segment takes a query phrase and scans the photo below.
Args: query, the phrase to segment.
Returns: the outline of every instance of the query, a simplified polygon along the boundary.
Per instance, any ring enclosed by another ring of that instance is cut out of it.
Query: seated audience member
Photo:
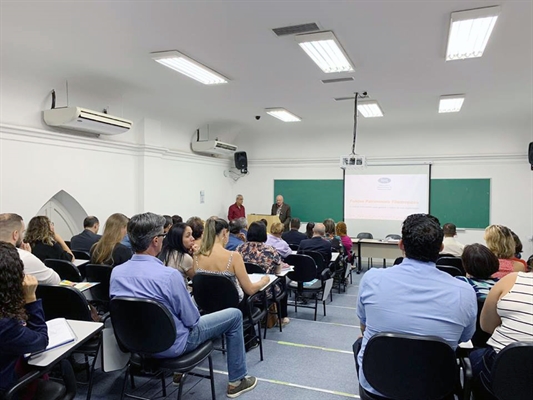
[[[323,221],[323,223],[325,227],[325,238],[330,242],[332,249],[336,252],[340,252],[342,246],[341,239],[340,237],[336,235],[336,226],[334,220],[330,218],[329,218]]]
[[[246,218],[246,214],[244,205],[243,204],[243,197],[240,193],[236,196],[236,200],[235,203],[230,206],[228,210],[228,221],[230,222],[235,220],[239,218]]]
[[[31,246],[32,253],[43,262],[47,259],[58,259],[70,261],[74,260],[73,254],[59,234],[55,232],[54,225],[47,216],[36,216],[31,219],[28,225],[26,233],[23,241],[27,243]]]
[[[243,218],[239,218],[236,220],[242,228],[241,229],[240,233],[243,235],[245,241],[246,239],[246,238],[248,227],[248,223],[246,218],[242,217]]]
[[[52,269],[45,266],[44,263],[31,253],[31,246],[23,241],[25,229],[24,222],[21,216],[13,213],[0,214],[0,240],[12,244],[16,247],[24,266],[24,273],[35,277],[39,284],[50,285],[57,285],[61,280],[58,274]]]
[[[36,299],[35,291],[38,283],[35,277],[24,274],[22,262],[15,247],[11,243],[0,242],[0,395],[14,385],[19,377],[16,373],[16,363],[25,363],[23,355],[45,349],[48,344],[48,335],[41,300]]]
[[[190,253],[194,244],[194,240],[191,227],[184,223],[179,223],[173,225],[166,237],[161,252],[158,257],[162,261],[164,265],[171,267],[179,271],[183,277],[187,288],[187,278],[192,279],[194,275],[193,260]]]
[[[259,265],[268,274],[273,274],[280,273],[281,269],[284,264],[280,255],[274,247],[266,243],[267,237],[266,227],[261,222],[255,222],[250,225],[248,236],[248,241],[237,248],[237,251],[242,255],[243,261],[253,263]],[[289,323],[287,307],[287,296],[280,301],[282,324],[285,325]],[[280,293],[281,289],[279,286],[275,286],[276,293]],[[283,231],[283,224],[279,223],[274,223],[280,225],[279,230]]]
[[[352,248],[353,244],[352,240],[347,234],[347,227],[345,222],[341,221],[339,221],[336,225],[336,233],[338,237],[340,237],[342,245],[344,246],[345,252],[348,256],[348,262],[352,262],[353,255],[352,252]]]
[[[512,258],[513,261],[519,262],[523,264],[527,271],[527,262],[521,259],[521,254],[523,251],[523,246],[521,241],[519,237],[512,230],[511,233],[512,237],[513,235],[513,239],[515,242],[515,253],[513,257]]]
[[[128,218],[124,215],[120,213],[114,213],[106,221],[102,238],[91,248],[91,264],[103,264],[110,265],[114,267],[128,261],[133,255],[131,249],[121,243],[127,231]]]
[[[315,225],[315,223],[313,222],[308,222],[306,226],[306,232],[305,234],[308,239],[311,239],[313,236],[313,229]]]
[[[183,222],[183,218],[179,215],[174,215],[170,218],[172,218],[172,223],[175,224],[181,223]]]
[[[84,230],[79,235],[72,236],[70,246],[72,250],[83,251],[89,253],[91,248],[102,236],[97,234],[99,227],[99,221],[97,217],[93,216],[88,216],[83,220]]]
[[[302,240],[307,239],[307,236],[303,233],[299,232],[300,226],[301,226],[301,222],[299,218],[292,218],[290,225],[290,231],[282,233],[282,239],[286,241],[290,245],[299,245]]]
[[[531,255],[528,259],[527,263],[527,267],[525,268],[527,268],[526,272],[528,272],[533,271],[533,255]]]
[[[192,235],[195,240],[195,248],[194,246],[195,251],[199,249],[201,245],[202,241],[202,237],[204,232],[204,221],[200,218],[195,216],[188,219],[186,223],[191,227],[192,231]]]
[[[512,260],[515,252],[515,243],[509,228],[501,225],[491,225],[485,229],[485,239],[487,246],[496,256],[499,260],[499,270],[492,276],[496,278],[501,278],[512,272],[526,271],[525,266],[520,262]]]
[[[485,301],[480,317],[481,329],[492,335],[487,342],[488,347],[475,350],[469,355],[472,365],[474,379],[473,384],[475,399],[495,399],[487,391],[491,386],[491,371],[496,355],[507,345],[517,342],[533,342],[533,272],[512,272],[503,277],[490,291]]]
[[[354,354],[357,354],[356,365],[358,369],[359,381],[363,389],[377,396],[384,396],[370,386],[364,375],[362,365],[366,344],[376,333],[393,331],[407,334],[440,336],[455,350],[459,342],[469,341],[476,329],[477,303],[475,294],[470,285],[457,279],[446,273],[438,270],[435,263],[442,248],[443,232],[437,219],[428,214],[415,214],[407,217],[402,226],[402,237],[398,246],[406,253],[402,263],[392,268],[384,269],[370,269],[361,279],[358,297],[357,310],[363,336],[354,343]]]
[[[269,278],[265,276],[255,283],[251,282],[245,268],[241,254],[235,251],[229,251],[224,248],[229,236],[228,224],[225,220],[218,218],[211,218],[206,221],[202,244],[198,252],[194,253],[194,259],[195,273],[222,275],[230,279],[236,287],[240,303],[239,307],[243,313],[247,314],[248,310],[245,302],[244,293],[250,296],[254,294],[269,282]],[[255,347],[255,343],[247,341],[248,350]],[[251,334],[252,326],[247,334]]]
[[[324,238],[325,230],[324,224],[320,223],[316,223],[313,228],[313,235],[311,239],[306,239],[301,241],[298,251],[300,252],[305,251],[313,251],[321,253],[327,266],[331,260],[332,254],[332,250],[331,243]]]
[[[238,309],[228,309],[202,316],[201,317],[186,288],[182,276],[176,269],[167,267],[156,257],[161,251],[164,234],[163,229],[165,219],[161,216],[151,213],[134,215],[128,223],[128,232],[135,254],[132,259],[114,269],[111,276],[110,293],[111,297],[122,296],[149,299],[157,299],[171,314],[176,326],[176,340],[170,348],[153,356],[160,358],[173,358],[192,351],[204,342],[225,335],[227,346],[227,363],[229,383],[227,390],[228,397],[235,397],[254,388],[258,382],[255,377],[247,376],[246,360],[243,337],[242,314]]]
[[[276,249],[279,254],[282,258],[286,258],[289,255],[293,253],[286,241],[282,239],[282,234],[284,231],[284,226],[281,222],[277,222],[272,224],[270,228],[270,235],[267,236],[266,244],[271,246]]]
[[[465,246],[461,257],[462,259],[463,266],[466,272],[466,277],[462,276],[455,277],[470,284],[475,290],[477,298],[484,301],[488,293],[498,280],[499,279],[490,277],[499,270],[499,263],[497,257],[485,246],[476,243],[474,244]]]
[[[163,216],[165,219],[164,229],[164,233],[167,234],[170,230],[173,224],[173,221],[171,216],[167,215],[163,215]]]
[[[261,222],[266,226],[264,227],[268,228],[268,222],[267,220],[263,218],[263,219],[260,220],[260,222]]]
[[[232,251],[236,250],[238,246],[245,242],[245,236],[241,233],[242,229],[242,226],[239,218],[230,222],[229,225],[229,232],[230,232],[229,236],[228,241],[225,247],[228,250]]]
[[[451,223],[447,223],[443,225],[444,238],[443,241],[443,250],[440,252],[443,254],[447,254],[452,255],[457,257],[461,257],[464,247],[464,245],[459,242],[455,239],[456,234],[456,226]]]

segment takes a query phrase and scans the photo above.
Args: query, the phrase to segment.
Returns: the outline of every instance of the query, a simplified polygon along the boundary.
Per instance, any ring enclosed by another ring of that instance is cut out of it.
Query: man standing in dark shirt
[[[83,251],[89,253],[91,248],[102,236],[97,234],[99,227],[99,221],[97,217],[93,216],[89,216],[84,219],[84,231],[79,234],[72,237],[70,246],[72,250]]]
[[[228,214],[228,221],[230,222],[235,220],[239,218],[246,218],[246,215],[245,208],[243,205],[243,197],[240,193],[236,197],[236,202],[229,207]]]

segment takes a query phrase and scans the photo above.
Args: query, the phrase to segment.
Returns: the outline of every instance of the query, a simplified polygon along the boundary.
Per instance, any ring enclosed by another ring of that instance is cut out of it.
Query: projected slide
[[[345,218],[356,220],[379,220],[402,221],[406,216],[416,213],[428,213],[429,186],[428,178],[427,174],[377,174],[349,175],[345,176]]]

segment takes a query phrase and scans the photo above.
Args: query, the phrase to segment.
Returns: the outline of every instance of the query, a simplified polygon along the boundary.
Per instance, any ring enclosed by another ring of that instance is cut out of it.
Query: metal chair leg
[[[213,364],[211,355],[209,355],[208,358],[209,365],[210,379],[211,390],[212,396],[212,400],[216,400],[215,390],[214,381]]]

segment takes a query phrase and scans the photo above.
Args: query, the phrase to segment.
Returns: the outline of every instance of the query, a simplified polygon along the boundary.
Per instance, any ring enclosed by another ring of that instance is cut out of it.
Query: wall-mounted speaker
[[[242,173],[246,173],[248,172],[247,167],[248,167],[247,156],[246,152],[242,151],[241,151],[234,153],[234,156],[235,168],[239,169]]]
[[[533,170],[533,142],[530,142],[529,145],[528,152],[528,156],[529,162],[531,165],[531,170]]]

